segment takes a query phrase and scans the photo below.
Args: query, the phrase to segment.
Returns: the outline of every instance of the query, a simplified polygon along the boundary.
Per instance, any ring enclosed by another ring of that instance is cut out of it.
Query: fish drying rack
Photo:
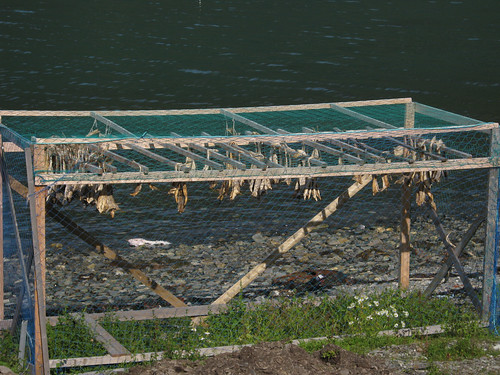
[[[3,153],[22,155],[26,163],[25,173],[17,174],[2,161],[2,182],[30,202],[35,278],[34,294],[36,351],[36,368],[45,373],[49,365],[44,322],[54,323],[58,317],[46,317],[44,296],[46,267],[45,250],[46,215],[94,248],[114,265],[120,267],[171,305],[172,309],[123,312],[123,319],[177,316],[202,316],[227,303],[276,261],[368,184],[375,195],[395,182],[401,185],[402,202],[400,228],[399,283],[401,288],[408,288],[410,257],[410,199],[415,189],[417,205],[428,205],[436,228],[448,252],[448,258],[426,292],[430,294],[451,267],[455,267],[475,307],[487,318],[492,290],[499,157],[498,124],[483,122],[414,102],[410,98],[284,106],[194,110],[143,111],[0,111]],[[143,184],[172,183],[170,191],[180,213],[189,207],[188,184],[197,181],[218,182],[218,199],[233,199],[242,192],[243,184],[248,184],[251,195],[258,198],[279,182],[292,183],[297,198],[318,201],[321,195],[316,178],[353,176],[351,185],[216,299],[210,306],[190,306],[119,255],[118,251],[104,244],[84,229],[84,225],[62,212],[59,207],[75,199],[96,207],[98,212],[112,217],[119,214],[119,205],[113,200],[113,184],[132,184],[136,187],[132,195],[138,195]],[[450,243],[438,218],[431,188],[450,171],[484,169],[489,171],[487,226],[483,295],[482,302],[478,299],[457,257],[462,249]],[[130,355],[119,343],[102,333],[102,329],[89,313],[87,318],[98,339],[106,344],[113,358]],[[18,318],[3,320],[2,272],[0,272],[0,324],[16,326]],[[481,139],[482,147],[469,147],[466,140],[473,134]],[[28,289],[29,266],[25,266],[23,279]]]

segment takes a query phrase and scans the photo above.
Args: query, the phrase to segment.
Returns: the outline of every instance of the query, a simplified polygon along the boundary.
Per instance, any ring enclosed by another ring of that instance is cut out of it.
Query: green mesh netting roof
[[[255,129],[221,113],[201,114],[168,114],[156,115],[153,110],[150,114],[141,111],[138,115],[113,116],[108,114],[105,117],[131,132],[137,137],[171,137],[173,132],[183,136],[200,136],[203,131],[215,136],[228,135],[228,128],[233,135],[243,135],[254,132]],[[339,112],[332,108],[310,109],[302,109],[260,111],[256,112],[250,109],[246,112],[238,111],[238,115],[274,130],[282,129],[294,133],[306,132],[303,127],[311,128],[316,132],[347,131],[373,129],[378,128],[363,119]],[[123,138],[127,137],[90,116],[90,111],[88,116],[2,116],[2,124],[14,131],[29,141],[33,138],[74,138],[107,136],[113,138]],[[417,104],[414,126],[418,128],[430,128],[478,124],[480,121]],[[351,111],[399,128],[404,127],[406,104],[387,104],[385,105],[373,105],[347,108]]]

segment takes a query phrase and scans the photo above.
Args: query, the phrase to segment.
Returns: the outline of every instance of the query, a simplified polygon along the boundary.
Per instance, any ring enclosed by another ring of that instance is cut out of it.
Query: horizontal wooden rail
[[[495,158],[484,157],[469,159],[455,159],[444,162],[433,160],[420,161],[410,164],[406,162],[381,163],[358,165],[351,165],[347,164],[323,167],[293,167],[239,170],[235,169],[228,169],[224,171],[198,170],[187,173],[176,171],[169,171],[149,172],[147,176],[139,172],[127,172],[103,175],[79,174],[38,174],[36,178],[36,185],[47,185],[51,184],[58,185],[81,184],[112,183],[134,184],[143,183],[184,182],[233,180],[237,179],[244,180],[262,178],[296,178],[305,176],[312,177],[332,177],[361,175],[396,174],[427,171],[446,171],[476,169],[492,168],[500,166],[500,161]]]

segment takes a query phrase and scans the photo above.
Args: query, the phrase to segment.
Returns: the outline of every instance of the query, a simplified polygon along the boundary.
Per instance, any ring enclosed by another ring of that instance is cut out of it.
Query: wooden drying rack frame
[[[0,123],[0,130],[3,152],[25,152],[28,187],[24,186],[7,174],[6,168],[2,166],[3,184],[7,183],[11,189],[29,200],[33,235],[33,257],[35,273],[35,374],[48,374],[51,367],[64,365],[65,360],[49,360],[46,338],[46,323],[56,324],[58,317],[45,317],[45,219],[47,214],[110,260],[111,264],[122,268],[171,304],[172,308],[117,312],[118,319],[144,319],[186,316],[201,317],[210,312],[224,311],[226,304],[283,254],[287,252],[323,221],[372,181],[374,175],[442,170],[489,169],[488,211],[473,223],[458,246],[454,247],[449,241],[435,211],[431,210],[431,216],[450,256],[425,293],[430,295],[452,265],[456,268],[473,303],[485,319],[489,316],[489,304],[492,289],[497,198],[498,194],[498,168],[500,164],[499,127],[497,123],[482,123],[472,119],[413,102],[410,98],[284,106],[194,110],[135,111],[0,111],[0,121],[2,116],[89,116],[121,133],[126,138],[36,138],[29,141]],[[163,287],[120,257],[118,253],[95,238],[52,205],[46,205],[47,185],[111,183],[116,184],[131,184],[161,182],[184,182],[265,178],[330,177],[335,176],[359,176],[356,182],[321,211],[210,305],[190,307]],[[376,149],[358,147],[364,139],[406,137],[466,131],[479,131],[491,134],[490,157],[474,157],[459,150],[447,149],[457,159],[446,159],[434,154],[431,160],[416,161],[411,164],[404,160],[397,160],[387,163],[384,155],[379,153],[377,161]],[[198,137],[185,137],[173,134],[168,138],[139,138],[105,116],[126,116],[220,114],[249,126],[261,133],[249,135],[220,137],[204,133]],[[244,117],[244,113],[317,109],[331,109],[365,122],[367,127],[361,131],[315,133],[305,127],[303,133],[289,134],[282,130],[276,131]],[[119,172],[115,166],[108,171],[94,165],[86,166],[88,173],[46,173],[45,154],[46,147],[65,144],[85,144],[124,165],[137,169],[136,172]],[[240,146],[260,142],[275,147],[285,147],[290,153],[295,151],[289,144],[302,143],[348,160],[353,164],[329,165],[319,160],[312,160],[309,167],[287,167],[268,160],[257,160]],[[465,274],[458,257],[483,220],[487,220],[485,263],[482,302],[476,296]],[[409,285],[410,241],[410,212],[409,208],[411,189],[403,183],[402,196],[399,275],[400,287],[406,289]],[[99,314],[85,314],[85,322],[107,349],[110,355],[108,359],[101,357],[95,364],[116,363],[131,357],[130,353],[98,324]],[[404,129],[349,110],[350,107],[393,105],[402,103],[406,106]],[[203,164],[211,166],[212,170],[190,170],[176,162],[154,153],[150,148],[167,148],[185,157],[193,157]],[[114,149],[131,149],[169,167],[161,171],[150,171],[147,166],[114,153]],[[452,126],[444,128],[420,129],[414,128],[415,112],[450,122]],[[3,237],[0,232],[0,328],[15,328],[18,319],[5,320],[3,314]],[[217,153],[213,146],[237,153],[254,169]],[[92,360],[84,357],[71,366],[91,365]],[[210,159],[191,152],[187,148],[210,154]],[[223,168],[226,163],[233,164],[231,168]],[[347,143],[354,139],[356,146]]]

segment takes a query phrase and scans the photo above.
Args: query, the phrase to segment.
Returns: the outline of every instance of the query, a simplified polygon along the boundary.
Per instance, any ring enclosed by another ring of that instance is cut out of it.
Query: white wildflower
[[[410,316],[409,315],[408,311],[403,311],[403,315],[406,317]]]
[[[353,309],[355,307],[355,303],[353,303],[347,307],[349,308],[347,309]]]
[[[399,325],[397,322],[394,326],[394,328],[398,328],[399,326]]]
[[[379,306],[379,302],[377,301],[373,301],[373,303],[377,308]]]
[[[404,328],[406,327],[404,326],[406,326],[404,321],[401,321],[401,327]]]
[[[354,324],[354,321],[348,321],[350,322],[347,324],[352,325]]]
[[[396,312],[395,311],[393,315],[396,319],[398,317],[398,313]]]
[[[373,320],[373,319],[372,315],[368,315],[370,316],[367,316],[367,320]]]

